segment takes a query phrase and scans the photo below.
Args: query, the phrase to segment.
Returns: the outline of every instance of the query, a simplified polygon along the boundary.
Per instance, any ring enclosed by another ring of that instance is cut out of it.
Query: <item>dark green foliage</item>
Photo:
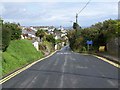
[[[36,35],[36,36],[40,38],[40,43],[42,40],[42,39],[45,35],[45,31],[41,30],[39,30],[35,33]]]
[[[76,23],[74,21],[73,25],[73,29],[78,30],[80,29],[80,26]]]
[[[106,34],[108,38],[109,41],[112,37],[116,37],[117,36],[117,32],[118,22],[117,20],[113,20],[109,19],[111,20],[107,20],[103,22],[103,31],[105,32],[106,30]]]
[[[2,50],[5,51],[6,51],[6,49],[9,45],[11,38],[11,33],[9,29],[4,27],[3,25],[2,36]]]
[[[51,35],[46,35],[46,39],[47,41],[53,43],[51,44],[55,45],[55,40],[54,36],[50,34]]]
[[[61,43],[63,41],[60,39],[56,39],[55,42],[57,44]]]
[[[19,27],[19,24],[11,23],[4,23],[4,27],[7,28],[9,28],[11,32],[11,40],[16,40],[21,38],[21,35],[22,31]]]
[[[99,46],[105,46],[106,44],[107,38],[104,33],[102,33],[98,35],[98,40],[97,41]]]
[[[5,51],[7,47],[8,47],[11,40],[17,40],[21,38],[21,35],[22,31],[19,27],[19,24],[11,23],[7,22],[9,23],[5,23],[3,24],[2,33],[2,50]]]
[[[118,20],[116,32],[116,36],[119,37],[120,37],[120,20]]]
[[[0,50],[2,50],[2,23],[3,21],[0,17]]]
[[[91,26],[91,27],[75,31],[77,26],[76,22],[75,24],[74,22],[73,28],[75,29],[74,31],[70,31],[68,34],[68,36],[70,44],[71,49],[75,50],[73,49],[75,49],[79,51],[83,49],[80,49],[87,46],[86,42],[87,40],[91,40],[93,41],[93,45],[94,49],[97,49],[98,51],[98,47],[101,46],[107,46],[107,41],[108,43],[111,38],[119,37],[120,36],[119,32],[120,32],[119,26],[120,28],[120,21],[118,20],[113,20],[109,19],[111,20],[106,20],[103,22],[99,22],[94,25]]]
[[[74,47],[76,36],[76,31],[74,30],[70,31],[69,31],[67,35],[67,36],[69,40],[71,50],[72,49],[74,49]]]

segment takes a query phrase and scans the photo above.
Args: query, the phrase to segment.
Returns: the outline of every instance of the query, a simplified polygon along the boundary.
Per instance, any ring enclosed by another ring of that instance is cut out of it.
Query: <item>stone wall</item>
[[[120,55],[119,50],[120,52],[120,37],[118,38],[114,38],[109,41],[107,45],[107,50],[109,53],[110,54],[118,57],[119,55],[120,57],[119,53]]]

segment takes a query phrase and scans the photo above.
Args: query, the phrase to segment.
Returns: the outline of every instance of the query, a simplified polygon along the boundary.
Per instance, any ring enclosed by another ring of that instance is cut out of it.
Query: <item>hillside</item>
[[[22,66],[23,66],[36,60],[42,57],[43,57],[43,55],[40,51],[38,52],[34,47],[30,41],[26,40],[13,40],[15,41],[11,41],[9,46],[6,51],[2,53],[3,60],[2,61],[2,69],[3,75],[7,74],[21,67]]]

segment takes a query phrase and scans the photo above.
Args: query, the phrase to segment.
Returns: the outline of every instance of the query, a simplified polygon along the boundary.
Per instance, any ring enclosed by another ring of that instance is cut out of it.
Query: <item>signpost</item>
[[[88,52],[89,50],[89,46],[91,45],[92,46],[93,45],[93,41],[91,40],[89,41],[88,39],[87,41],[86,44],[87,42]]]

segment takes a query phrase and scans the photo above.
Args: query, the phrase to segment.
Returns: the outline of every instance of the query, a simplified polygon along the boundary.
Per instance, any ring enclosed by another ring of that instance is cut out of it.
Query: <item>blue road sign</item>
[[[92,45],[93,43],[93,41],[92,40],[88,41],[88,39],[86,43],[89,45]]]

